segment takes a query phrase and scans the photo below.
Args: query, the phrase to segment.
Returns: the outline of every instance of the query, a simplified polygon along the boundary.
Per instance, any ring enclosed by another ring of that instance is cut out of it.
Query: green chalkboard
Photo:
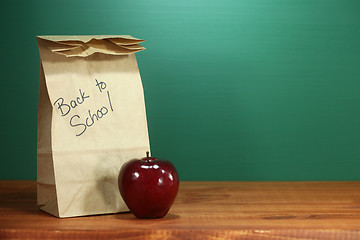
[[[38,0],[34,1],[4,1],[1,11],[1,104],[1,179],[36,179],[36,138],[39,59],[35,36],[61,34],[127,34],[148,40],[144,45],[148,50],[136,54],[144,86],[151,146],[153,155],[172,161],[179,171],[182,180],[360,180],[360,27],[360,1],[354,0],[271,0],[258,0],[170,1],[160,0],[118,1],[114,0],[94,1],[69,1]]]

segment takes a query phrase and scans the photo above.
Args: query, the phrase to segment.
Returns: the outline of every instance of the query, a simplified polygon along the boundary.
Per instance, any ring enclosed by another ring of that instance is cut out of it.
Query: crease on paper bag
[[[67,57],[86,57],[91,55],[95,53],[100,53],[112,55],[126,55],[135,53],[145,49],[144,47],[138,44],[146,40],[139,39],[123,35],[125,36],[109,36],[105,37],[97,36],[99,37],[81,36],[38,36],[39,38],[53,42],[48,48],[54,53],[66,56]]]

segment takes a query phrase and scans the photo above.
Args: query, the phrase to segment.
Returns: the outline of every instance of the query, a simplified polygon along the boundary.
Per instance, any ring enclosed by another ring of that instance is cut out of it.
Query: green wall
[[[231,0],[200,1],[188,0],[177,1],[159,0],[120,1],[114,0],[95,1],[73,0],[53,1],[33,0],[29,1],[4,1],[1,10],[1,111],[1,158],[0,179],[36,179],[36,146],[37,102],[39,70],[39,57],[35,36],[51,34],[128,34],[148,40],[143,45],[148,49],[137,54],[146,97],[149,131],[153,155],[171,160],[178,169],[182,180],[360,180],[360,1],[356,0]]]

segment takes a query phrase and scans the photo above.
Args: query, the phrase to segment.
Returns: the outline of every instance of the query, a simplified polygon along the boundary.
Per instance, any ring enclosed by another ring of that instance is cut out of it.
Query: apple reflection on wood
[[[149,156],[149,152],[146,152],[147,156],[141,159],[130,160],[121,167],[118,179],[118,185],[120,193],[130,211],[138,218],[162,218],[167,214],[173,203],[177,195],[179,184],[179,178],[176,170],[172,163],[166,160],[162,160]]]

